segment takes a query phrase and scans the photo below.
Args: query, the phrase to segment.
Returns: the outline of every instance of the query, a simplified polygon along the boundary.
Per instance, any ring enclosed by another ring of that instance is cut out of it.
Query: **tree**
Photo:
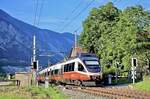
[[[150,47],[150,14],[149,12],[144,10],[141,6],[137,6],[129,7],[125,9],[122,11],[116,8],[112,3],[109,3],[105,5],[98,8],[93,8],[86,20],[83,23],[83,31],[80,36],[80,40],[79,41],[82,47],[86,49],[90,52],[94,52],[95,53],[99,56],[101,60],[101,64],[103,67],[105,72],[109,71],[113,73],[115,69],[115,63],[118,62],[120,63],[121,69],[123,69],[123,71],[129,70],[131,66],[131,57],[135,57],[139,59],[139,67],[143,68],[144,65],[145,67],[145,59],[149,59]]]

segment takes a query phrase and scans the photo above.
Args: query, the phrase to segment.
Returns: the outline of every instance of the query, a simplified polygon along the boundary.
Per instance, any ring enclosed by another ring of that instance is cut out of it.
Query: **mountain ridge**
[[[45,29],[41,29],[17,19],[11,16],[7,13],[0,9],[0,65],[5,65],[3,64],[10,65],[11,65],[11,61],[13,63],[18,62],[25,63],[29,64],[31,59],[32,53],[32,45],[33,33],[37,34],[36,35],[37,54],[39,55],[43,53],[45,53],[45,51],[51,51],[56,55],[52,55],[52,57],[49,57],[49,60],[53,63],[55,63],[62,59],[62,54],[53,52],[68,52],[64,55],[67,55],[73,45],[74,41],[74,35],[68,32],[60,33],[51,30]],[[48,58],[46,57],[41,58],[40,56],[37,56],[37,58],[41,59],[41,64],[45,63],[45,60],[46,62]],[[9,64],[4,63],[6,62],[9,62]]]

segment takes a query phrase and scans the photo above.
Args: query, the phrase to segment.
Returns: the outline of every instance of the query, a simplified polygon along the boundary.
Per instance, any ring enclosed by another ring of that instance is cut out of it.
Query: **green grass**
[[[0,87],[0,99],[68,99],[68,97],[66,96],[55,87],[50,87],[46,89],[47,88],[41,87],[30,87],[26,88],[22,87],[6,86],[2,86],[4,87]]]
[[[25,99],[27,98],[19,96],[11,95],[2,95],[1,97],[0,95],[0,99]]]
[[[68,99],[68,97],[63,94],[63,93],[58,90],[56,89],[58,88],[52,87],[47,88],[39,87],[32,87],[28,89],[32,94],[33,95],[46,97],[44,98],[49,97],[51,97],[53,99]]]
[[[145,91],[149,91],[150,93],[150,76],[146,76],[148,77],[144,77],[144,80],[135,84],[136,85],[133,85],[134,88],[138,90]]]
[[[1,86],[0,89],[0,99],[32,99],[30,93],[25,90],[25,88],[12,86]]]

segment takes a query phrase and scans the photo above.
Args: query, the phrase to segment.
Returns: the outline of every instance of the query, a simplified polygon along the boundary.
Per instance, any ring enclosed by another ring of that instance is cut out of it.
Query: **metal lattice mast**
[[[36,36],[34,34],[33,39],[33,62],[36,62]]]

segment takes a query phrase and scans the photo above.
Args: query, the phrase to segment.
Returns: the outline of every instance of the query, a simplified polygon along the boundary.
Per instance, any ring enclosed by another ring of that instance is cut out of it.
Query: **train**
[[[98,57],[94,54],[88,53],[80,53],[77,57],[71,58],[65,61],[52,65],[51,66],[44,69],[38,72],[38,81],[41,82],[45,81],[47,76],[49,82],[51,82],[59,84],[72,84],[80,86],[88,86],[95,85],[93,86],[100,84],[102,80],[102,71]]]

